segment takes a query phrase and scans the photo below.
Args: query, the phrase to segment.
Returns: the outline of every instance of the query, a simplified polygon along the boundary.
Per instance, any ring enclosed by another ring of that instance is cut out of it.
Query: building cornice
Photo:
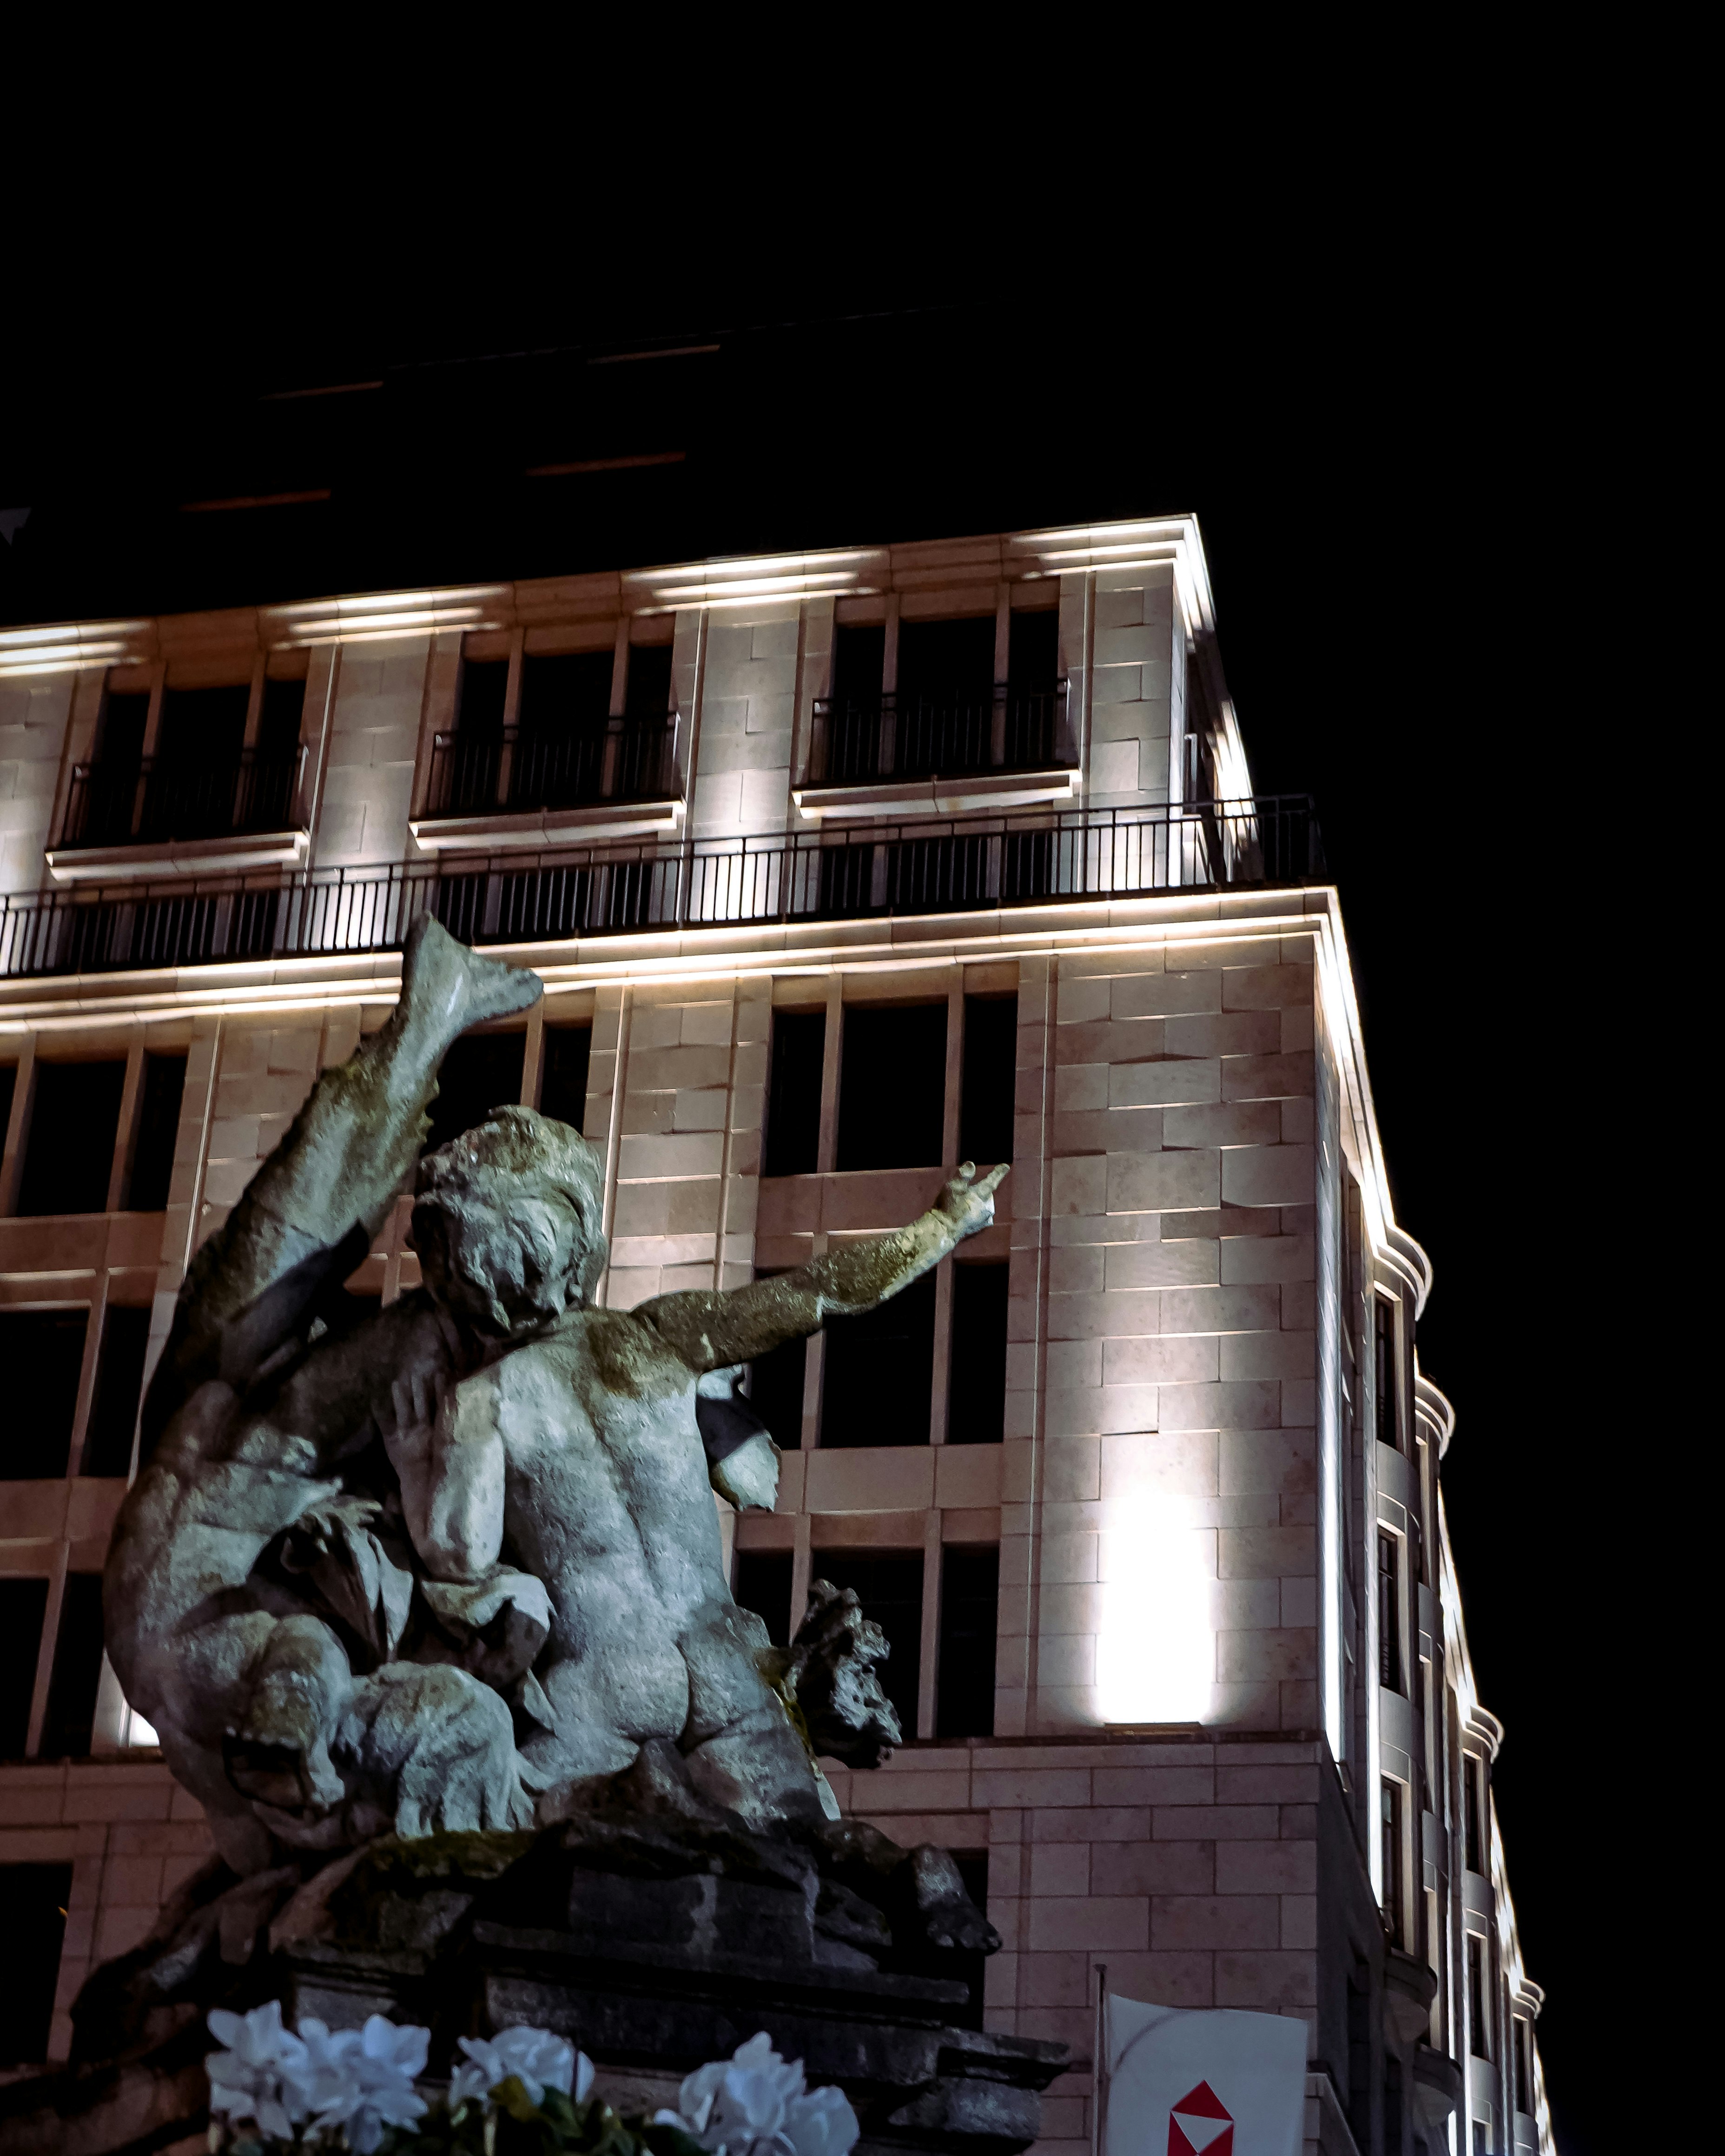
[[[1414,1400],[1416,1417],[1425,1424],[1436,1447],[1439,1460],[1445,1455],[1455,1429],[1455,1417],[1453,1405],[1438,1387],[1416,1368],[1414,1381]]]

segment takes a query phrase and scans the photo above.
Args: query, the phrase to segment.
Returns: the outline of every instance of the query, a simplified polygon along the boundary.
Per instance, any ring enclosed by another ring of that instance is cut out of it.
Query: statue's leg
[[[439,1832],[519,1830],[532,1825],[533,1803],[521,1784],[510,1709],[501,1697],[467,1671],[446,1665],[388,1664],[356,1684],[334,1743],[336,1759],[361,1784],[388,1791],[396,1834],[410,1840]]]
[[[323,1074],[285,1137],[259,1169],[222,1228],[199,1250],[188,1273],[163,1366],[162,1389],[152,1388],[150,1419],[158,1430],[198,1375],[226,1324],[297,1268],[314,1279],[320,1255],[332,1254],[354,1230],[368,1243],[414,1166],[440,1062],[452,1044],[470,1025],[522,1009],[542,993],[537,975],[480,957],[455,941],[429,915],[420,916],[407,940],[401,997],[388,1022],[344,1064]]]
[[[704,1797],[734,1810],[755,1825],[788,1820],[818,1821],[824,1816],[808,1753],[756,1664],[755,1655],[764,1637],[759,1620],[727,1599],[704,1606],[679,1641],[689,1673],[691,1712],[679,1744],[686,1758],[691,1780]]]

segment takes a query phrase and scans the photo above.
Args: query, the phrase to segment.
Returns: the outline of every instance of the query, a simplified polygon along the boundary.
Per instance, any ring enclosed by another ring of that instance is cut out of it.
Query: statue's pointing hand
[[[1009,1172],[1009,1163],[999,1163],[978,1179],[974,1163],[963,1163],[954,1178],[946,1184],[934,1209],[951,1219],[954,1240],[962,1240],[992,1226],[994,1218],[993,1193]]]

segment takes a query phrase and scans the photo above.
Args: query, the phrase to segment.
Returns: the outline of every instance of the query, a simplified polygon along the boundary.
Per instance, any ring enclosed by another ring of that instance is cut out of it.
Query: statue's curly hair
[[[562,1200],[574,1209],[588,1249],[578,1285],[583,1296],[589,1294],[608,1255],[603,1229],[603,1164],[602,1152],[568,1125],[519,1105],[494,1107],[482,1122],[419,1160],[415,1180],[415,1206],[447,1204],[455,1209],[475,1200],[495,1199],[500,1180],[522,1194]]]

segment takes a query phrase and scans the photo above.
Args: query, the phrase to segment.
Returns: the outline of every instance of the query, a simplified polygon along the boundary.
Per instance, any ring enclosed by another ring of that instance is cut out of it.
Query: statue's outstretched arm
[[[791,1271],[727,1291],[686,1291],[654,1299],[633,1313],[648,1322],[698,1371],[717,1369],[757,1358],[787,1340],[812,1333],[829,1317],[860,1313],[896,1294],[946,1256],[963,1240],[993,1224],[994,1191],[1009,1170],[1003,1163],[978,1179],[973,1166],[966,1163],[927,1214],[901,1229],[850,1243]]]

